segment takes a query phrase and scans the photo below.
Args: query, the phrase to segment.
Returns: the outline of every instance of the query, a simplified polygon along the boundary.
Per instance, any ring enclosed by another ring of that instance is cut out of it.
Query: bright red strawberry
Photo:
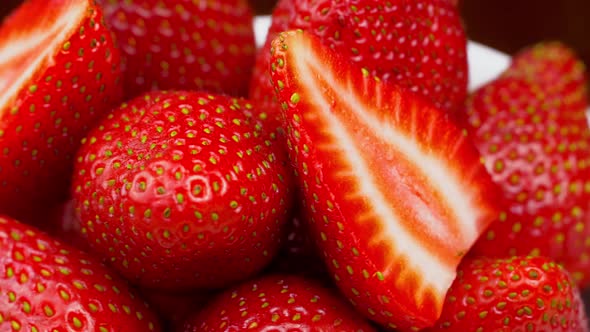
[[[280,120],[280,108],[273,98],[273,90],[268,69],[270,60],[269,47],[277,33],[290,29],[303,29],[319,37],[322,42],[368,70],[372,74],[405,87],[434,101],[439,108],[452,112],[460,110],[466,96],[468,77],[465,34],[461,24],[459,12],[448,0],[395,0],[391,1],[373,0],[347,0],[343,1],[327,0],[281,0],[276,7],[266,44],[259,52],[251,84],[249,97],[254,103],[261,105],[260,110],[265,111],[267,116]]]
[[[509,259],[487,259],[467,260],[460,265],[457,278],[449,290],[441,317],[436,327],[427,331],[488,331],[509,332],[523,331],[588,332],[587,320],[579,291],[569,273],[549,259],[542,257],[514,257]]]
[[[468,130],[484,158],[486,167],[494,180],[504,191],[505,210],[480,239],[474,249],[475,254],[493,257],[509,257],[515,255],[540,255],[550,257],[566,267],[582,288],[590,284],[590,175],[590,133],[585,115],[585,107],[573,109],[565,90],[560,94],[543,88],[542,80],[536,81],[513,77],[504,77],[491,82],[474,93],[467,103],[465,117]]]
[[[561,101],[566,104],[569,110],[578,111],[588,106],[588,93],[587,89],[588,79],[584,63],[573,50],[560,42],[547,42],[535,44],[523,50],[513,57],[511,67],[501,76],[520,78],[533,81],[543,89],[544,93],[556,93],[565,98]]]
[[[107,258],[118,271],[134,282],[148,288],[185,290],[189,288],[221,287],[255,274],[269,262],[277,251],[289,208],[290,172],[282,155],[276,154],[273,142],[252,125],[242,110],[252,106],[245,100],[213,95],[202,92],[152,92],[125,103],[94,129],[84,141],[77,158],[73,189],[73,196],[83,233],[94,250]]]
[[[349,331],[362,332],[375,331],[372,327],[341,298],[314,282],[295,276],[270,275],[249,281],[226,290],[197,314],[187,319],[181,332],[254,331],[255,332],[270,331]]]
[[[0,151],[0,212],[28,220],[32,219],[34,214],[65,199],[72,170],[73,156],[81,140],[94,123],[121,101],[119,53],[115,47],[110,33],[102,23],[102,11],[90,0],[32,0],[24,3],[2,23],[0,33]]]
[[[241,96],[247,95],[249,79],[251,75],[256,50],[252,20],[253,15],[247,0],[193,0],[135,0],[131,1],[119,0],[98,0],[103,4],[107,23],[116,35],[123,57],[123,66],[126,98],[130,99],[150,90],[169,89],[203,90]]]
[[[0,217],[0,288],[2,292],[0,299],[0,331],[73,331],[134,332],[161,331],[157,318],[136,295],[132,292],[124,281],[89,255],[61,243],[29,226],[20,223],[12,219]]]
[[[480,157],[465,135],[446,115],[419,96],[397,86],[385,84],[322,43],[320,39],[304,32],[290,32],[279,36],[273,43],[272,78],[286,114],[290,155],[295,164],[312,230],[334,278],[340,289],[358,309],[380,324],[394,328],[422,328],[434,324],[441,311],[446,291],[455,277],[455,269],[463,256],[492,220],[497,217],[497,190],[481,162]]]

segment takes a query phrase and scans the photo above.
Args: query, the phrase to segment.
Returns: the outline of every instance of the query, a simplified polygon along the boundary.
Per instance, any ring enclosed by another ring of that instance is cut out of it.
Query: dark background
[[[590,0],[461,0],[461,8],[467,32],[470,38],[508,53],[513,53],[523,47],[538,41],[549,39],[557,39],[565,42],[576,49],[586,62],[590,65]],[[249,0],[259,14],[269,14],[276,0]],[[0,0],[0,17],[3,17],[22,0]]]

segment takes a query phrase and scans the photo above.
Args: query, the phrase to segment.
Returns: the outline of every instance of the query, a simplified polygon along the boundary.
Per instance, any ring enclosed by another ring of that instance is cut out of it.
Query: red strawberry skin
[[[274,256],[278,248],[290,206],[289,192],[291,183],[287,162],[277,153],[272,140],[258,127],[251,124],[243,111],[251,106],[246,100],[195,92],[151,92],[122,105],[89,134],[78,154],[73,187],[73,197],[82,234],[87,238],[92,249],[107,259],[125,277],[146,288],[184,290],[192,288],[222,287],[259,272]]]
[[[132,1],[116,0],[100,0],[104,7],[107,24],[115,34],[122,52],[126,98],[130,99],[144,92],[164,89],[203,90],[240,96],[246,96],[255,56],[255,43],[253,25],[253,14],[246,0],[191,1],[181,0],[136,0]]]
[[[496,183],[502,188],[506,209],[480,239],[474,249],[474,254],[492,257],[509,257],[515,255],[540,255],[550,257],[567,268],[582,288],[590,284],[590,248],[587,243],[590,236],[589,217],[590,203],[590,135],[585,114],[587,102],[584,96],[581,100],[578,91],[583,90],[582,83],[576,88],[568,75],[559,76],[550,74],[554,67],[539,68],[544,65],[523,52],[516,60],[515,64],[500,78],[479,89],[469,99],[466,105],[465,118],[466,126],[486,162],[486,167]],[[525,68],[521,69],[523,57],[529,57]]]
[[[544,331],[583,332],[588,331],[587,320],[579,291],[569,273],[551,260],[543,257],[514,257],[509,259],[494,259],[484,258],[464,261],[459,268],[457,277],[448,293],[442,315],[436,327],[428,330],[429,332],[440,331],[499,331],[503,332],[522,331]]]
[[[120,82],[120,56],[109,31],[102,23],[103,18],[102,11],[91,0],[32,0],[23,4],[5,20],[0,29],[0,151],[0,212],[31,221],[39,211],[65,199],[69,187],[74,155],[82,139],[93,124],[121,101],[122,94]]]
[[[271,42],[277,33],[290,29],[303,29],[319,37],[325,44],[385,81],[392,82],[424,96],[435,103],[437,107],[455,114],[460,110],[467,94],[468,72],[466,50],[466,38],[457,8],[447,0],[397,0],[384,2],[380,0],[347,0],[343,1],[323,0],[319,1],[305,0],[280,0],[273,13],[273,19],[265,46],[259,51],[250,88],[249,98],[255,103],[262,105],[266,115],[280,120],[280,109],[276,101],[272,101],[273,90],[268,69],[270,61],[269,51]]]
[[[275,275],[271,275],[254,279],[233,287],[223,292],[199,313],[188,318],[180,332],[253,331],[342,331],[369,332],[375,330],[341,298],[312,281],[297,276]]]
[[[123,280],[92,257],[84,253],[55,240],[31,227],[5,217],[0,217],[0,288],[2,292],[0,299],[0,331],[82,331],[135,332],[160,331],[160,327],[156,317],[136,295]]]
[[[369,318],[388,328],[416,329],[432,326],[440,314],[445,294],[455,276],[455,269],[463,256],[498,213],[498,191],[481,162],[479,155],[462,131],[449,120],[448,116],[417,95],[379,80],[322,44],[321,40],[311,34],[299,31],[282,34],[273,42],[272,78],[288,121],[287,134],[290,157],[296,168],[298,184],[303,191],[305,207],[312,230],[335,282],[352,303]]]

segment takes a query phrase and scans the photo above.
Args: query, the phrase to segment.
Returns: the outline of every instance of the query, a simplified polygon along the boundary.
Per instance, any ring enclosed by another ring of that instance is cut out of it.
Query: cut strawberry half
[[[433,325],[440,315],[445,295],[455,277],[457,265],[488,224],[498,216],[498,191],[486,171],[475,148],[469,143],[464,132],[454,125],[445,114],[420,97],[395,86],[384,84],[322,44],[316,37],[300,31],[280,34],[273,43],[271,73],[276,92],[286,114],[290,156],[296,165],[299,184],[303,189],[308,216],[336,283],[353,304],[371,319],[390,328],[421,328]]]
[[[86,132],[101,117],[121,102],[122,94],[120,79],[120,57],[110,32],[103,23],[102,11],[93,0],[30,0],[25,2],[3,21],[0,30],[0,152],[0,213],[11,215],[21,220],[45,219],[46,208],[66,199],[73,164],[72,158]]]
[[[9,19],[5,24],[9,25],[11,29],[0,29],[0,81],[0,104],[2,108],[16,99],[18,93],[23,86],[28,84],[34,75],[52,65],[52,58],[63,48],[68,48],[66,41],[78,26],[89,7],[87,1],[67,0],[49,0],[47,1],[33,1],[25,2]],[[42,17],[32,13],[43,13]]]

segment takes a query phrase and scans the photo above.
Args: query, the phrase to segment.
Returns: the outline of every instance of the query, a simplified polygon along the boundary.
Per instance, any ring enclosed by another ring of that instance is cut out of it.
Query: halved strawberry
[[[272,44],[272,78],[286,114],[290,155],[296,166],[299,184],[303,190],[307,212],[314,232],[337,284],[355,306],[371,319],[391,328],[420,328],[432,325],[440,314],[446,291],[455,277],[455,269],[463,256],[486,227],[497,215],[498,191],[486,171],[475,148],[469,142],[464,132],[453,124],[447,115],[419,96],[396,86],[385,84],[323,44],[313,35],[299,31],[281,34]]]
[[[121,96],[119,53],[115,46],[110,32],[102,23],[103,17],[102,12],[92,0],[31,0],[21,5],[11,16],[7,17],[0,28],[0,152],[0,211],[23,218],[30,219],[43,208],[51,206],[65,199],[72,170],[72,158],[86,132],[103,115],[120,102]]]

